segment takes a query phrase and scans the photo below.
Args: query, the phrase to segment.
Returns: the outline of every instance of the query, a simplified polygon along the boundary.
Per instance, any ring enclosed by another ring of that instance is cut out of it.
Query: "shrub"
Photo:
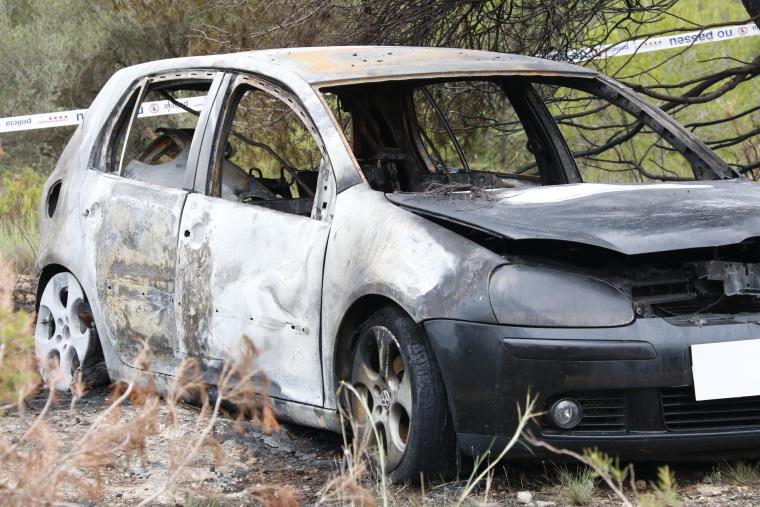
[[[27,168],[17,173],[6,172],[0,175],[0,253],[19,271],[29,271],[32,266],[37,252],[38,240],[38,214],[41,193],[46,177],[42,174],[31,169]]]

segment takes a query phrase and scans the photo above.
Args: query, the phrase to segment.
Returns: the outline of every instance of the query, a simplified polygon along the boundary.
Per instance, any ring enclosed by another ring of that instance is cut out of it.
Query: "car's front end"
[[[734,342],[750,344],[742,350],[751,355],[760,341],[760,242],[756,238],[755,184],[734,182],[705,182],[695,185],[565,187],[565,196],[548,198],[553,189],[492,192],[490,199],[442,200],[423,196],[390,198],[410,210],[460,228],[479,227],[480,243],[503,256],[505,264],[492,272],[489,285],[491,305],[498,325],[435,318],[424,323],[444,378],[461,450],[473,454],[501,446],[511,437],[529,396],[536,399],[536,410],[542,414],[529,426],[535,437],[559,448],[579,450],[595,447],[627,459],[690,459],[760,454],[760,386],[736,385],[722,386],[723,394],[710,395],[711,386],[736,377],[728,370],[720,380],[714,371],[695,376],[693,347]],[[542,455],[548,451],[520,443],[510,454],[514,456]],[[520,222],[530,217],[542,226],[520,231]],[[747,358],[738,357],[727,367],[746,368]],[[489,222],[487,216],[502,216],[504,220]],[[695,379],[702,384],[695,393]]]
[[[515,434],[521,409],[533,398],[539,414],[528,427],[538,439],[559,448],[598,448],[623,458],[681,459],[748,454],[760,456],[760,369],[755,373],[750,358],[760,355],[760,197],[757,185],[745,179],[672,118],[615,81],[575,67],[529,70],[527,61],[518,68],[450,67],[388,77],[366,75],[321,89],[370,190],[384,193],[388,202],[427,220],[423,225],[390,213],[374,213],[370,219],[352,209],[351,218],[367,220],[349,242],[339,237],[328,248],[337,249],[372,241],[371,256],[352,272],[346,262],[327,263],[326,278],[341,270],[340,280],[365,287],[404,309],[425,331],[445,385],[449,409],[461,450],[472,455],[501,447]],[[510,452],[513,457],[546,454],[547,449],[521,443]],[[343,233],[340,200],[347,203],[350,190],[340,195],[333,228]],[[380,215],[382,235],[366,232]],[[710,361],[711,350],[719,350],[720,360]],[[400,251],[397,244],[410,242],[414,247]]]
[[[434,346],[444,376],[461,450],[477,455],[490,448],[497,450],[511,437],[517,425],[519,407],[525,409],[527,396],[537,396],[537,409],[543,413],[531,428],[536,437],[558,448],[580,450],[595,447],[626,459],[644,460],[649,459],[668,460],[760,455],[760,396],[696,402],[691,368],[690,347],[699,344],[756,339],[760,334],[757,324],[740,320],[699,324],[657,317],[635,319],[629,326],[594,329],[489,325],[445,320],[428,321],[424,328]],[[546,450],[520,444],[509,454],[514,457],[546,454]]]

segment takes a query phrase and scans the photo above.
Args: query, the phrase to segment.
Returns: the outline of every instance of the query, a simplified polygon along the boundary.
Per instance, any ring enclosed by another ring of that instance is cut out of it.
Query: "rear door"
[[[113,122],[114,127],[101,149],[101,154],[87,172],[80,198],[87,232],[96,251],[96,288],[106,326],[120,358],[132,367],[140,367],[138,356],[145,346],[148,350],[151,370],[170,373],[175,367],[179,349],[174,304],[177,240],[182,210],[192,184],[197,158],[197,151],[206,121],[200,111],[213,99],[221,78],[211,71],[150,77],[135,85]]]
[[[209,170],[197,184],[198,193],[189,194],[182,216],[178,256],[178,283],[176,291],[182,314],[179,343],[188,345],[187,354],[209,363],[225,360],[243,334],[251,339],[260,353],[257,366],[268,376],[270,396],[320,406],[323,401],[320,337],[322,274],[329,224],[320,210],[327,208],[325,188],[334,184],[330,164],[315,128],[294,97],[285,90],[257,78],[236,76],[222,100],[218,131],[213,134]]]

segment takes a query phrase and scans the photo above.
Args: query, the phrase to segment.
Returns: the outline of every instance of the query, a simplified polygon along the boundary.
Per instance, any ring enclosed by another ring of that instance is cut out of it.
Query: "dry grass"
[[[760,465],[756,463],[750,463],[743,461],[738,461],[734,462],[724,462],[714,469],[708,478],[709,481],[718,484],[726,484],[734,486],[746,486],[760,483]]]
[[[21,437],[12,442],[6,435],[0,436],[0,466],[4,471],[0,476],[0,505],[26,505],[30,503],[55,503],[63,501],[69,496],[99,500],[104,490],[102,480],[107,467],[114,467],[117,462],[138,463],[144,468],[146,454],[151,438],[161,433],[162,437],[169,440],[169,468],[166,479],[155,491],[149,492],[140,505],[153,505],[183,479],[183,472],[203,453],[209,453],[218,461],[222,459],[212,433],[222,413],[222,407],[225,402],[235,403],[238,420],[253,420],[265,431],[275,431],[278,427],[270,401],[263,394],[262,383],[255,367],[256,352],[250,340],[243,338],[233,361],[228,361],[221,370],[213,399],[201,378],[200,369],[196,362],[189,360],[182,363],[172,384],[163,399],[150,375],[137,375],[130,380],[114,383],[107,407],[99,413],[81,436],[63,446],[59,436],[46,419],[56,399],[55,391],[49,391],[46,403]],[[250,497],[266,505],[283,506],[297,505],[297,499],[288,488],[248,491]],[[200,403],[200,409],[190,435],[177,430],[179,404],[186,399]],[[138,363],[142,369],[148,369],[149,353],[143,350]],[[82,392],[75,388],[72,409]],[[125,409],[128,404],[131,408],[127,417]]]
[[[142,495],[139,506],[175,500],[174,491],[184,489],[190,468],[201,460],[210,460],[219,465],[223,459],[221,446],[215,439],[215,430],[225,413],[225,407],[234,406],[237,423],[250,420],[265,434],[279,429],[271,401],[267,396],[267,380],[256,366],[258,354],[250,339],[243,337],[218,374],[212,389],[204,381],[201,365],[192,360],[184,361],[175,372],[174,380],[165,392],[160,392],[152,376],[141,373],[114,383],[105,407],[96,413],[83,433],[64,437],[50,421],[52,410],[59,405],[55,391],[45,391],[35,365],[30,315],[12,311],[10,291],[0,291],[0,405],[5,413],[16,413],[28,421],[19,436],[0,431],[0,506],[64,503],[68,501],[101,501],[106,490],[104,482],[109,470],[147,469],[146,457],[158,440],[166,443],[167,472]],[[489,505],[497,499],[492,489],[497,465],[517,440],[534,414],[532,401],[527,398],[518,429],[507,446],[478,457],[470,476],[461,481],[446,483],[423,480],[421,488],[389,482],[386,477],[382,446],[375,445],[378,435],[360,430],[354,415],[344,409],[343,457],[317,494],[316,504],[324,506],[429,505]],[[302,500],[294,485],[268,485],[252,486],[238,493],[235,502],[239,503],[241,496],[262,505],[278,507],[297,506]],[[225,495],[210,495],[194,490],[185,503],[196,505],[227,505]],[[26,414],[26,398],[39,393],[46,393],[44,405],[33,417]],[[180,405],[189,401],[199,407],[188,432],[187,415],[180,428]],[[70,406],[71,416],[86,388],[81,382],[73,390]],[[149,370],[150,352],[144,349],[138,360],[137,372]],[[12,271],[0,267],[0,278],[9,281],[1,287],[12,287]],[[340,394],[347,400],[357,394],[351,385],[343,384]],[[576,503],[583,504],[588,492],[570,493]],[[576,477],[570,483],[587,486],[589,481]]]
[[[72,441],[64,442],[48,419],[51,409],[57,402],[57,392],[49,389],[44,406],[19,435],[0,434],[0,506],[60,503],[71,497],[97,501],[102,497],[104,472],[121,461],[140,463],[143,468],[150,439],[160,433],[169,441],[169,471],[165,480],[156,490],[148,493],[141,505],[154,504],[183,480],[183,471],[203,453],[209,453],[220,461],[219,445],[213,439],[213,431],[227,403],[234,405],[238,422],[253,420],[265,433],[279,429],[271,402],[266,396],[266,380],[255,366],[257,353],[250,339],[243,337],[219,374],[212,396],[201,378],[201,369],[196,361],[188,360],[180,365],[168,390],[162,397],[151,375],[136,373],[133,378],[115,382],[106,408],[97,415],[83,434]],[[33,351],[31,316],[23,312],[13,312],[9,287],[13,287],[11,270],[0,267],[0,277],[4,281],[0,295],[0,400],[3,413],[15,412],[23,416],[26,399],[42,390],[44,385],[37,372]],[[247,491],[249,496],[265,505],[280,506],[298,505],[298,499],[291,487]],[[190,399],[201,406],[190,435],[177,430],[179,404]],[[145,348],[138,359],[138,372],[149,368],[150,352]],[[72,391],[71,410],[85,391],[80,382]]]
[[[523,408],[518,407],[519,415],[518,427],[504,448],[492,450],[476,458],[474,466],[467,480],[447,483],[432,483],[436,490],[434,496],[429,497],[425,490],[425,477],[421,477],[421,489],[414,488],[411,494],[405,491],[407,484],[390,483],[386,477],[385,462],[382,446],[378,444],[380,437],[371,423],[371,431],[366,431],[365,424],[372,419],[371,411],[362,397],[350,384],[343,382],[338,392],[343,401],[340,407],[350,407],[352,397],[358,399],[366,417],[359,418],[349,410],[343,408],[340,413],[343,424],[343,458],[338,471],[323,487],[316,505],[323,506],[363,506],[367,507],[397,505],[450,505],[458,507],[464,505],[488,505],[496,467],[516,444],[528,424],[536,415],[533,398],[528,397]],[[359,435],[363,438],[350,438],[350,435]]]
[[[559,484],[560,493],[570,505],[590,505],[594,502],[596,492],[595,477],[593,470],[587,467],[573,470],[566,466],[562,466],[557,468],[557,476]]]

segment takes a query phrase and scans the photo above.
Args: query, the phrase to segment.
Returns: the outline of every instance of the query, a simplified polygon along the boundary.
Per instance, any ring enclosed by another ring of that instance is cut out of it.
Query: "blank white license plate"
[[[760,339],[739,341],[691,345],[692,367],[696,401],[753,396],[760,395]]]

